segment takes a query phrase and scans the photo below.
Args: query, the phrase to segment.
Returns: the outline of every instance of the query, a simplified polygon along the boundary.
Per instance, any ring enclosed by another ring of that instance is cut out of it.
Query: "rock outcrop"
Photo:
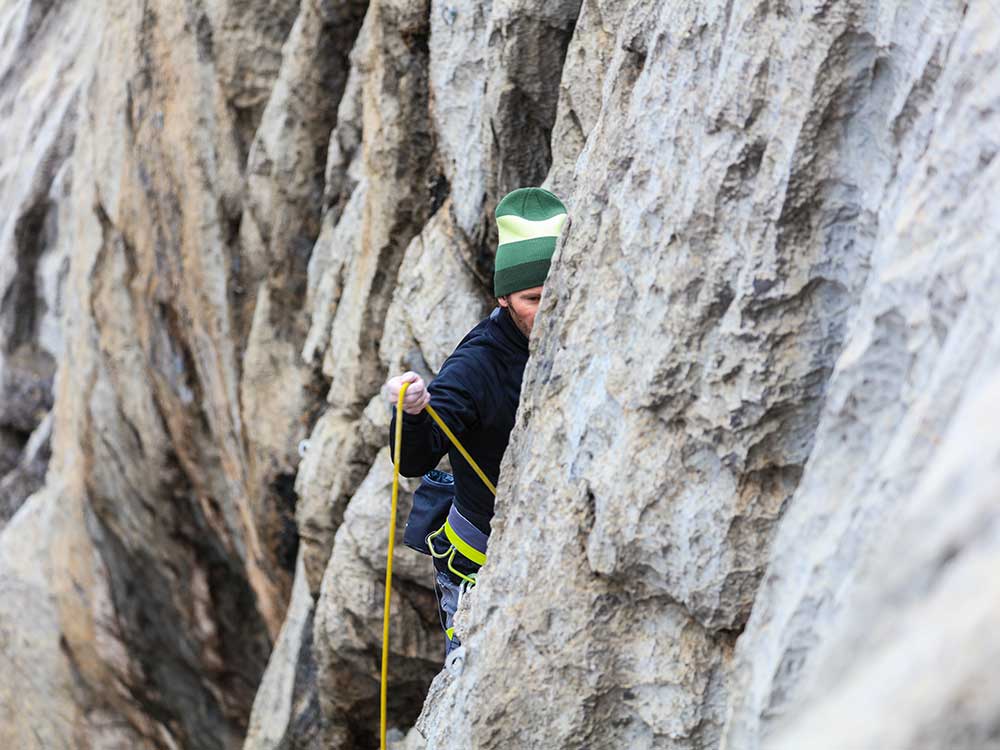
[[[300,750],[376,748],[387,520],[392,468],[386,445],[390,411],[379,390],[387,376],[409,368],[431,378],[466,331],[492,308],[493,206],[512,187],[543,183],[570,207],[536,325],[517,423],[502,471],[488,563],[456,619],[468,655],[462,673],[440,672],[443,651],[428,560],[397,543],[390,646],[390,737],[394,748],[663,748],[697,750],[1000,748],[996,584],[1000,345],[993,309],[1000,287],[992,197],[1000,186],[1000,27],[991,1],[869,0],[812,3],[526,0],[205,0],[187,3],[15,0],[0,11],[0,362],[0,747]],[[416,483],[404,480],[398,536]]]
[[[73,216],[68,202],[73,180],[70,159],[78,126],[81,92],[93,70],[97,50],[91,35],[92,14],[78,3],[62,8],[51,2],[15,2],[0,11],[0,181],[0,203],[5,207],[0,222],[0,528],[42,483],[48,459],[54,372],[63,350],[62,319],[65,312],[65,286],[72,243]]]
[[[807,470],[773,544],[768,573],[737,651],[730,722],[724,748],[799,747],[806,736],[815,748],[996,748],[998,695],[983,667],[997,646],[985,623],[996,622],[996,585],[983,566],[996,559],[996,479],[990,456],[996,455],[996,435],[986,417],[994,409],[998,361],[996,319],[984,301],[996,295],[1000,269],[988,245],[1000,227],[986,197],[1000,178],[995,158],[998,149],[1000,32],[988,5],[975,8],[913,7],[882,28],[894,50],[919,63],[904,72],[890,55],[888,80],[907,83],[894,97],[893,127],[900,135],[900,154],[881,202],[867,283],[853,313],[853,324],[830,381],[816,441]]]

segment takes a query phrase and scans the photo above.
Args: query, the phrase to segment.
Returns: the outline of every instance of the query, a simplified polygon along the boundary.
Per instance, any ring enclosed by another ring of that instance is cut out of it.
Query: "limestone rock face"
[[[4,747],[71,747],[74,730],[80,711],[73,698],[73,680],[71,666],[60,650],[60,626],[57,609],[50,597],[44,571],[55,506],[38,495],[18,513],[16,522],[8,524],[0,534],[0,595],[4,604],[0,609],[0,661],[4,676],[0,685],[0,740]]]
[[[430,561],[400,543],[416,480],[402,480],[391,608],[389,726],[394,748],[658,748],[706,750],[998,748],[997,525],[1000,338],[996,327],[1000,104],[1000,30],[991,3],[867,0],[821,3],[528,0],[202,0],[187,3],[12,0],[0,8],[0,491],[0,747],[298,750],[377,748],[382,615],[392,474],[384,380],[407,369],[431,379],[466,332],[492,309],[493,206],[512,187],[544,184],[570,208],[532,338],[518,419],[503,466],[487,566],[455,621],[468,654],[462,672],[445,673]]]
[[[51,412],[31,434],[26,444],[22,447],[19,440],[13,438],[6,444],[10,446],[10,455],[16,456],[10,467],[2,472],[3,476],[0,480],[0,526],[7,522],[29,497],[43,486],[46,472],[51,455],[51,443],[52,415]]]
[[[93,30],[93,14],[77,3],[29,2],[8,2],[0,12],[0,196],[3,211],[0,217],[0,464],[0,527],[41,483],[48,458],[28,445],[48,441],[49,426],[33,437],[53,405],[53,375],[63,347],[62,324],[73,217],[68,201],[73,179],[70,161],[78,122],[81,93],[92,71],[97,50]]]
[[[1000,277],[996,254],[987,249],[1000,226],[986,196],[1000,180],[995,160],[1000,106],[996,61],[1000,58],[1000,33],[988,9],[947,12],[930,5],[885,28],[896,35],[894,45],[926,66],[909,72],[913,87],[903,111],[911,133],[902,142],[896,180],[886,189],[870,271],[845,348],[832,375],[813,454],[774,543],[769,570],[737,652],[731,720],[725,748],[800,747],[805,737],[813,748],[984,748],[997,746],[995,678],[982,670],[998,646],[986,622],[996,623],[996,580],[984,571],[996,557],[996,431],[988,422],[995,409],[998,359],[995,315],[981,302],[996,295]]]
[[[386,517],[390,508],[392,469],[387,447],[376,458],[375,464],[355,494],[339,527],[318,600],[314,634],[317,660],[320,665],[319,686],[321,707],[327,726],[323,747],[345,750],[356,747],[378,747],[379,686],[386,558]],[[409,726],[414,722],[427,687],[442,662],[445,642],[440,630],[427,558],[402,545],[403,528],[410,505],[409,493],[402,495],[398,510],[393,598],[391,607],[389,711],[394,725]]]
[[[297,569],[295,583],[285,620],[257,692],[244,745],[245,750],[255,750],[259,748],[296,748],[300,750],[318,750],[323,747],[320,732],[321,726],[317,691],[316,668],[312,645],[315,606],[300,559]]]
[[[1,486],[4,519],[34,488],[42,431],[52,429],[49,486],[30,500],[36,519],[60,519],[56,529],[12,520],[11,527],[34,533],[40,579],[4,601],[4,610],[40,613],[17,660],[38,665],[38,686],[70,708],[56,711],[65,743],[29,731],[38,718],[15,712],[11,726],[16,747],[238,747],[244,739],[251,705],[288,603],[297,552],[294,479],[299,459],[297,449],[323,404],[313,368],[299,357],[307,325],[301,311],[310,250],[319,232],[328,139],[347,78],[347,55],[366,6],[292,1],[278,3],[216,2],[192,5],[13,2],[3,9],[4,114],[22,126],[2,127],[4,205],[21,206],[4,226],[2,250],[4,306],[3,425],[24,447]],[[289,104],[291,90],[306,95],[326,107]],[[6,533],[0,546],[27,544]],[[41,421],[54,400],[54,418]]]
[[[765,747],[774,715],[794,711],[816,646],[865,556],[883,540],[885,522],[940,446],[929,437],[951,421],[968,372],[991,369],[989,310],[959,316],[998,283],[988,255],[986,203],[942,196],[939,185],[961,183],[981,194],[995,184],[995,137],[957,118],[958,84],[985,80],[965,67],[991,60],[998,47],[984,16],[962,16],[961,7],[840,4],[818,14],[784,15],[762,4],[739,3],[728,8],[632,5],[615,37],[599,107],[576,165],[553,164],[552,184],[572,186],[571,220],[550,278],[500,490],[488,565],[459,625],[471,654],[461,678],[438,678],[419,724],[432,747]],[[953,669],[954,681],[930,698],[899,645],[895,662],[881,666],[878,646],[858,648],[872,626],[899,627],[892,603],[909,593],[908,647],[920,655],[925,588],[910,588],[945,559],[926,551],[889,590],[879,574],[893,557],[871,562],[868,613],[832,651],[825,683],[817,676],[815,709],[807,705],[775,746],[884,747],[979,747],[989,736],[990,698],[978,698],[954,716],[962,692],[986,677],[974,667],[992,652],[967,627],[951,643],[973,656]],[[901,726],[886,680],[909,696],[912,713]],[[984,84],[968,111],[995,112],[996,88]],[[563,106],[595,101],[564,80]],[[601,38],[586,15],[602,9],[588,3],[578,33]],[[910,535],[894,551],[932,547]],[[964,359],[946,343],[953,336],[971,347]],[[929,676],[944,665],[919,659]],[[952,553],[974,543],[953,537]],[[976,608],[976,623],[989,621],[986,607]],[[771,540],[787,508],[773,557]],[[763,594],[756,584],[771,566]]]

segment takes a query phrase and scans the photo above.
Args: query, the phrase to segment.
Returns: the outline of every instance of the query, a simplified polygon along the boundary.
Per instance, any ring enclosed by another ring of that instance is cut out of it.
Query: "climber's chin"
[[[498,303],[508,311],[517,328],[528,338],[530,338],[536,314],[539,306],[543,288],[542,286],[536,286],[506,295],[498,298]]]

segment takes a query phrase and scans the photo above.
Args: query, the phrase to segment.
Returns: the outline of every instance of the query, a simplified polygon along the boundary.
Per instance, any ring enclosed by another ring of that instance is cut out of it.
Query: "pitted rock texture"
[[[526,0],[202,0],[186,3],[11,0],[0,11],[0,414],[0,747],[333,749],[375,748],[391,469],[382,382],[408,368],[431,379],[462,336],[492,308],[493,206],[510,188],[543,183],[570,207],[532,340],[518,421],[502,472],[488,563],[456,619],[468,655],[461,675],[440,672],[443,649],[428,560],[399,543],[415,481],[402,482],[390,648],[389,737],[395,748],[929,749],[998,747],[995,625],[997,394],[997,219],[1000,35],[991,1],[869,0],[809,3]]]
[[[1000,267],[989,247],[1000,226],[988,198],[1000,179],[995,155],[1000,147],[1000,33],[989,7],[963,9],[916,4],[881,28],[897,51],[920,64],[906,72],[888,67],[901,89],[895,96],[894,122],[909,123],[896,173],[881,206],[870,272],[845,347],[832,376],[813,455],[774,544],[769,571],[737,650],[731,717],[724,748],[796,747],[805,740],[813,748],[996,748],[998,696],[992,677],[981,670],[997,648],[995,637],[980,628],[995,619],[996,581],[984,571],[996,554],[995,430],[987,424],[996,404],[997,332],[995,316],[983,303],[998,293]]]
[[[826,589],[859,574],[860,548],[877,547],[884,530],[871,515],[888,513],[936,446],[899,444],[887,467],[895,479],[861,485],[882,456],[857,428],[884,413],[880,440],[905,418],[946,425],[962,387],[942,373],[948,399],[922,393],[910,408],[893,383],[930,383],[909,364],[917,352],[958,375],[974,362],[952,360],[938,344],[966,299],[986,299],[957,280],[956,243],[974,258],[976,284],[991,289],[997,278],[984,259],[990,231],[985,209],[936,209],[937,221],[919,214],[925,184],[960,182],[990,192],[995,135],[945,118],[963,98],[941,72],[951,68],[955,83],[984,80],[963,66],[982,65],[998,49],[983,15],[963,17],[961,6],[844,3],[792,14],[767,4],[739,3],[727,7],[631,7],[612,47],[599,111],[575,165],[553,165],[553,185],[572,185],[571,226],[557,253],[524,386],[519,420],[505,464],[488,565],[459,625],[471,654],[461,678],[439,677],[419,723],[431,747],[767,747],[766,725],[796,704],[798,679],[843,588]],[[802,717],[780,747],[812,746],[819,735],[832,747],[976,747],[989,736],[987,698],[944,720],[979,676],[970,666],[936,702],[913,687],[913,706],[939,705],[927,718],[915,712],[902,726],[885,691],[876,709],[864,706],[877,682],[858,674],[852,706],[866,721],[841,722],[832,698]],[[836,427],[820,417],[841,400],[833,371],[871,350],[872,368],[858,373],[850,410]],[[778,520],[787,507],[789,514],[763,604],[756,595]],[[945,147],[934,165],[924,161],[935,130],[949,144],[974,143],[965,159]],[[957,336],[978,344],[968,355],[982,362],[985,331],[970,320]],[[815,536],[832,508],[843,521],[826,536]],[[959,647],[986,657],[991,647],[966,636]],[[973,111],[997,111],[984,85]],[[772,617],[746,625],[749,612],[781,606]],[[827,474],[796,489],[808,466]],[[563,101],[589,101],[564,82]],[[887,624],[895,620],[886,604],[871,607]],[[899,280],[895,292],[873,281],[883,275]],[[935,236],[919,226],[955,227]],[[663,81],[683,82],[664,93]],[[921,286],[913,273],[935,280]]]

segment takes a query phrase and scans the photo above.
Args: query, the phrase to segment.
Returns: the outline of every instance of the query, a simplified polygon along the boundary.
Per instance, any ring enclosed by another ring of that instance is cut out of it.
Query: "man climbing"
[[[416,477],[432,471],[447,451],[454,474],[454,499],[446,523],[429,540],[436,570],[436,591],[446,637],[446,655],[459,645],[451,626],[463,585],[472,583],[484,558],[494,509],[494,495],[424,410],[430,404],[494,485],[498,482],[500,466],[515,420],[524,370],[528,357],[528,342],[558,236],[567,218],[565,206],[553,193],[540,188],[520,188],[508,194],[498,203],[495,214],[500,237],[495,261],[494,290],[499,306],[464,337],[428,387],[414,371],[390,378],[383,391],[395,408],[402,383],[410,383],[405,393],[400,468],[403,476]],[[395,414],[389,435],[392,446],[395,427]]]

